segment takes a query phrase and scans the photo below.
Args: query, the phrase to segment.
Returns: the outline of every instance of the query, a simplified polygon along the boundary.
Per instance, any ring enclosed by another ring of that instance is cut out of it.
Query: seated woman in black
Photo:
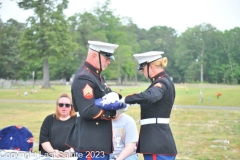
[[[56,104],[56,110],[55,114],[48,115],[44,120],[42,124],[40,132],[39,149],[42,155],[54,157],[70,157],[74,151],[73,149],[65,145],[65,141],[68,135],[69,131],[72,127],[75,122],[76,114],[73,107],[72,102],[71,96],[70,95],[66,93],[62,93],[58,98]]]

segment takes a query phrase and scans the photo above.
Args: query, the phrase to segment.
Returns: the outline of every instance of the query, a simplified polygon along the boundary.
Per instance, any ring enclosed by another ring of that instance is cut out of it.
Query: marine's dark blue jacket
[[[175,95],[175,89],[174,85],[166,73],[163,71],[152,78],[152,82],[150,86],[143,92],[136,94],[130,95],[125,97],[125,102],[129,104],[134,104],[136,103],[140,104],[141,110],[141,119],[156,118],[170,118],[171,111],[174,103]],[[169,124],[160,124],[154,123],[156,124],[150,124],[142,125],[140,129],[140,133],[138,145],[137,150],[138,153],[149,154],[177,155],[177,152],[175,143]]]
[[[111,119],[115,118],[116,111],[110,111],[104,110],[96,106],[94,100],[102,97],[108,93],[112,90],[106,85],[104,80],[101,76],[99,70],[90,65],[89,63],[85,62],[78,70],[75,75],[72,86],[71,90],[72,94],[73,104],[76,112],[79,112],[80,115],[77,119],[76,123],[70,132],[66,142],[67,145],[72,147],[76,150],[81,152],[90,151],[94,151],[103,152],[106,154],[112,153],[113,149],[112,138],[112,128]]]

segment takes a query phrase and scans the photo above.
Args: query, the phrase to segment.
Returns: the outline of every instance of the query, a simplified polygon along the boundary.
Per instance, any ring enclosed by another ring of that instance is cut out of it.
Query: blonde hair
[[[168,63],[168,59],[165,57],[162,58],[157,60],[150,63],[151,64],[156,66],[160,66],[161,68],[165,68],[166,67]]]
[[[71,107],[70,116],[73,117],[76,115],[76,111],[75,113],[74,108],[72,104],[72,100],[71,96],[67,93],[61,93],[57,99],[56,104],[56,109],[55,113],[56,119],[59,119],[60,118],[60,114],[58,110],[58,103],[59,99],[65,97],[69,99],[70,101]]]

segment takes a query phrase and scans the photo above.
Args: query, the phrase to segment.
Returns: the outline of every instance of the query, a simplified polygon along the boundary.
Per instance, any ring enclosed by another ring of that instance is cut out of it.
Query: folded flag
[[[27,151],[32,151],[34,138],[32,133],[26,128],[22,126],[8,126],[0,130],[0,152],[2,148],[3,149],[10,150]]]
[[[108,103],[113,103],[117,100],[119,100],[119,96],[121,96],[117,93],[115,92],[111,92],[102,97],[102,99],[105,99],[106,103],[107,103],[110,104]]]
[[[97,98],[99,99],[95,99],[95,105],[103,109],[108,110],[116,110],[124,108],[126,108],[126,104],[124,103],[120,103],[116,100],[115,102],[109,103],[107,102],[105,98]]]

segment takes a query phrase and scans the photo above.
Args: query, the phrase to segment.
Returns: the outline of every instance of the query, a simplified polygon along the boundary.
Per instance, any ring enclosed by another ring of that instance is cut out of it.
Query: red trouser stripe
[[[88,156],[87,160],[92,160],[92,157],[90,156]]]
[[[152,154],[152,158],[153,160],[157,160],[157,155],[156,154]]]

